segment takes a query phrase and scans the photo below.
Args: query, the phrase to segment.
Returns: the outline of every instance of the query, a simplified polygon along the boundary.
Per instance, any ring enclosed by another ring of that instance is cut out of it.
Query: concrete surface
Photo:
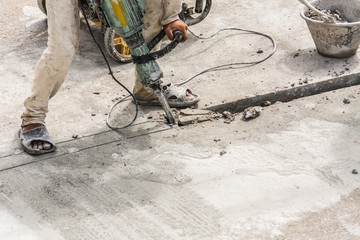
[[[46,19],[37,8],[34,1],[0,0],[0,7],[3,17],[0,21],[1,32],[0,67],[1,90],[0,127],[0,237],[7,240],[70,239],[319,239],[360,239],[359,191],[360,175],[352,173],[353,169],[360,170],[360,86],[355,86],[265,107],[260,117],[250,121],[242,121],[240,112],[229,125],[221,119],[180,127],[170,127],[163,123],[161,108],[140,108],[140,116],[135,125],[119,132],[110,131],[105,124],[105,115],[115,99],[126,94],[110,78],[99,53],[82,23],[80,49],[62,89],[52,101],[47,122],[49,130],[59,149],[54,153],[38,157],[27,156],[20,148],[16,134],[19,126],[23,100],[30,90],[34,66],[46,44]],[[193,28],[194,32],[209,35],[222,27],[235,27],[262,31],[275,37],[279,49],[272,58],[258,66],[234,68],[202,75],[187,85],[203,97],[198,108],[209,108],[296,87],[306,78],[309,84],[320,83],[331,78],[348,75],[357,76],[359,65],[358,55],[342,60],[324,58],[317,54],[305,24],[299,16],[298,1],[269,1],[259,0],[248,2],[231,0],[214,2],[213,10],[206,20]],[[166,75],[165,81],[176,82],[187,78],[204,68],[228,62],[252,61],[263,57],[271,48],[270,42],[260,37],[246,34],[226,33],[213,39],[204,41],[193,38],[160,61]],[[129,65],[118,65],[112,61],[117,76],[131,89],[133,83],[133,68]],[[126,102],[116,109],[111,121],[121,125],[134,111],[132,103]],[[97,37],[101,42],[101,33],[97,30]],[[263,54],[255,53],[260,49],[264,50]]]

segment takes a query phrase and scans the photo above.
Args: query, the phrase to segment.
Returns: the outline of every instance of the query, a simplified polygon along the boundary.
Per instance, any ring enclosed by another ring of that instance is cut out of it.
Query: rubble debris
[[[218,154],[221,156],[225,155],[227,152],[224,150],[223,150]]]
[[[256,107],[250,107],[244,110],[244,118],[245,120],[249,120],[255,118],[259,116],[262,110],[263,109],[259,106],[254,106]]]
[[[221,139],[216,137],[215,136],[214,141],[217,142],[221,141]]]
[[[221,118],[222,116],[221,114],[213,112],[209,110],[193,109],[188,108],[183,110],[175,112],[175,118],[179,119],[178,120],[178,125],[181,126],[185,126],[191,124],[195,124],[200,123],[206,121],[210,121]]]
[[[200,123],[205,121],[209,121],[210,120],[210,116],[202,115],[194,115],[192,116],[183,116],[179,117],[178,125],[181,126],[185,126],[187,125]]]
[[[346,98],[344,98],[343,103],[346,104],[350,104],[350,99]]]
[[[229,111],[225,111],[222,113],[225,118],[226,118],[224,122],[225,123],[230,123],[235,120],[235,115],[229,112]]]
[[[317,9],[329,16],[331,16],[334,21],[338,23],[347,23],[349,22],[338,9],[327,9],[325,10]],[[310,10],[305,13],[305,16],[311,19],[319,21],[325,21],[324,17],[322,16],[317,15],[314,11]]]
[[[119,101],[121,98],[121,97],[117,97],[111,100],[113,102]]]
[[[272,105],[271,104],[271,102],[269,101],[265,101],[260,105],[264,107]]]
[[[187,109],[183,109],[179,111],[179,114],[184,116],[199,115],[207,115],[212,113],[214,113],[209,110],[195,109],[185,108]]]

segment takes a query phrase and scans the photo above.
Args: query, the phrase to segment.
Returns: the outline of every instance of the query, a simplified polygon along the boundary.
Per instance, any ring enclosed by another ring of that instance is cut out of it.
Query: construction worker
[[[41,154],[54,151],[56,147],[52,141],[45,126],[45,120],[48,107],[49,99],[55,95],[61,86],[66,76],[79,45],[79,36],[80,22],[79,15],[78,0],[46,0],[46,7],[48,18],[48,45],[36,66],[31,95],[27,98],[24,103],[26,109],[22,116],[22,124],[19,133],[20,139],[25,151],[30,154]],[[184,41],[188,38],[187,25],[177,18],[181,8],[182,0],[145,0],[146,13],[143,19],[144,25],[143,34],[146,41],[150,40],[160,32],[163,27],[170,40],[173,40],[172,32],[179,29],[184,35]],[[170,107],[172,102],[181,103],[185,106],[193,105],[199,100],[199,96],[192,93],[188,90],[170,85],[167,95]],[[152,103],[158,99],[151,89],[142,85],[137,78],[135,83],[134,94],[139,101],[145,103],[147,102]]]

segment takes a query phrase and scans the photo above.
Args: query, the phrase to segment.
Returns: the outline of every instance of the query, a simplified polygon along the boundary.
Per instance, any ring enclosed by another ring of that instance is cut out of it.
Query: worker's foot
[[[21,128],[19,132],[19,136],[24,149],[27,153],[37,155],[46,153],[51,152],[55,150],[55,145],[50,138],[47,130],[45,126],[41,124],[31,124]]]
[[[196,94],[193,94],[190,89],[188,89],[169,84],[168,86],[167,84],[167,89],[162,92],[167,100],[170,107],[187,107],[195,105],[199,100],[200,102],[200,96]],[[152,95],[145,97],[147,98],[141,98],[142,93],[138,93],[136,94],[135,94],[137,101],[140,105],[160,105],[156,95],[154,94],[150,94]]]

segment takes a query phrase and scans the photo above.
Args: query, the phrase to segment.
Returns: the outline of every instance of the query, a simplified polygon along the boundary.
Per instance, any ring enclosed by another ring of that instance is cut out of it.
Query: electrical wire
[[[208,68],[194,75],[188,79],[177,83],[175,83],[172,85],[179,86],[189,82],[197,77],[210,71],[226,67],[238,65],[256,65],[261,63],[265,61],[271,57],[276,51],[277,47],[276,40],[275,42],[274,38],[269,35],[259,32],[256,31],[237,28],[222,28],[213,34],[207,37],[203,37],[199,36],[194,33],[189,29],[188,30],[192,35],[199,39],[210,39],[214,37],[220,33],[220,32],[227,31],[240,31],[249,33],[266,37],[267,38],[272,42],[273,48],[270,54],[264,58],[260,60],[251,62],[235,62],[226,64],[218,65]],[[120,103],[126,100],[130,95],[129,95],[122,99],[121,99],[112,106],[107,116],[107,124],[110,128],[115,129],[120,129],[123,127],[112,126],[109,124],[109,120],[112,110]]]
[[[94,41],[98,47],[105,61],[108,68],[110,74],[115,82],[116,82],[127,91],[129,95],[117,101],[110,109],[107,116],[106,123],[108,127],[114,130],[124,129],[130,126],[134,123],[137,118],[138,114],[138,104],[135,97],[131,91],[127,88],[118,80],[116,78],[113,73],[110,65],[101,47],[96,40],[94,36],[87,18],[82,4],[80,3],[81,10],[86,22],[87,26]],[[222,28],[213,34],[207,37],[203,37],[199,36],[194,33],[189,29],[188,30],[192,35],[199,39],[210,39],[217,35],[223,31],[240,31],[262,36],[266,37],[272,42],[273,48],[270,54],[264,58],[260,60],[251,62],[236,62],[219,65],[214,66],[206,69],[194,75],[188,79],[174,84],[174,85],[179,86],[189,82],[195,78],[203,74],[217,69],[238,65],[256,65],[265,61],[271,57],[276,52],[277,46],[276,42],[272,36],[268,35],[260,32],[238,28]],[[130,97],[132,98],[136,107],[135,115],[133,119],[129,124],[122,126],[114,126],[110,124],[110,117],[113,110],[116,106],[124,101]]]
[[[246,32],[257,35],[263,36],[271,40],[272,44],[273,44],[273,48],[270,54],[261,60],[257,61],[249,62],[237,62],[219,65],[214,66],[206,69],[194,75],[188,79],[174,84],[174,85],[179,86],[189,82],[195,78],[203,74],[216,69],[232,66],[239,65],[255,65],[263,62],[270,58],[276,51],[277,47],[276,40],[275,42],[274,38],[269,35],[259,32],[256,31],[237,28],[222,28],[213,34],[207,37],[202,37],[195,34],[189,29],[188,30],[192,35],[199,39],[210,39],[219,34],[220,32],[225,31],[239,31]]]
[[[138,104],[136,99],[132,92],[117,79],[114,75],[110,65],[100,45],[96,40],[85,13],[85,11],[83,7],[81,0],[80,2],[80,7],[88,28],[93,40],[98,47],[105,61],[109,71],[109,73],[112,77],[115,82],[117,83],[129,93],[130,94],[126,97],[121,99],[115,103],[108,114],[107,118],[106,123],[108,127],[114,130],[117,130],[126,128],[130,126],[134,123],[137,118],[138,114]],[[136,107],[135,115],[132,121],[126,125],[122,126],[115,126],[111,125],[109,121],[109,117],[114,107],[118,104],[126,100],[126,99],[131,96],[133,100]]]

